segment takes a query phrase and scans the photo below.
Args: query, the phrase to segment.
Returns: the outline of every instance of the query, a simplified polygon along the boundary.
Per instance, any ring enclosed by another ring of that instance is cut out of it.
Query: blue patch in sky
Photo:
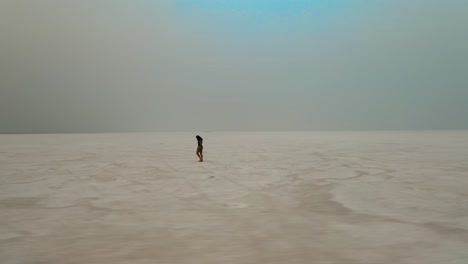
[[[324,11],[338,7],[346,3],[344,0],[268,0],[175,0],[175,7],[182,9],[186,9],[211,11],[233,12],[237,11],[260,14],[258,15],[273,16],[284,15],[296,13],[300,13],[302,11],[315,9]]]
[[[324,19],[339,15],[345,8],[348,3],[344,0],[174,0],[174,9],[178,15],[182,15],[189,21],[191,25],[201,27],[205,29],[219,31],[234,33],[253,33],[281,31],[313,30],[319,26],[323,26]]]

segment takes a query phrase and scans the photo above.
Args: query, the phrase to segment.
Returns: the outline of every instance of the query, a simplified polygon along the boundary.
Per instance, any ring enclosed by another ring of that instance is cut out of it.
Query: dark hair
[[[197,139],[201,139],[201,138],[198,134],[196,137]]]

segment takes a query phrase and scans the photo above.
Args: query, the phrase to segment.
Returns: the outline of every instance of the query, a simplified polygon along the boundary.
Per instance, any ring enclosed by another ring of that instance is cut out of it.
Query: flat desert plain
[[[197,163],[195,133],[74,134],[0,135],[0,263],[5,264],[272,264],[397,264],[468,264],[468,131],[420,131],[380,132],[199,132],[204,139],[205,162]]]

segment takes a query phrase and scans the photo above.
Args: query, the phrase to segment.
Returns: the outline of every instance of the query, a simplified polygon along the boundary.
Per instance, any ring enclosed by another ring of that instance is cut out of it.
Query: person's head
[[[197,140],[201,140],[201,138],[198,134],[196,137]]]

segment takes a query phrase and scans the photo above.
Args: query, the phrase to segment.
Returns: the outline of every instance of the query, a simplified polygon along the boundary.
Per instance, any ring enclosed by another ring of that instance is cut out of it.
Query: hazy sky
[[[468,129],[468,0],[336,0],[152,0],[0,0],[0,133],[165,131],[277,130],[462,129]]]

